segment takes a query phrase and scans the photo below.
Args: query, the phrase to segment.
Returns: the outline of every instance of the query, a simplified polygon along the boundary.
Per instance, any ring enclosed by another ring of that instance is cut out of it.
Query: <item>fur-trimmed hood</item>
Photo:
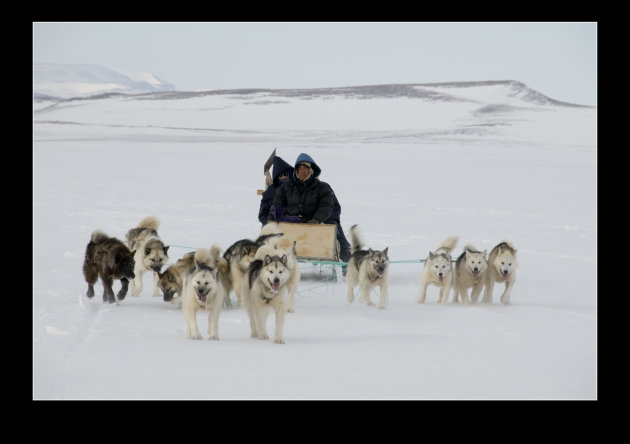
[[[296,160],[294,167],[294,172],[293,176],[295,180],[299,180],[296,174],[297,169],[297,165],[301,162],[310,162],[313,173],[307,180],[309,180],[312,178],[318,178],[321,173],[321,169],[309,155],[305,153],[301,153]]]

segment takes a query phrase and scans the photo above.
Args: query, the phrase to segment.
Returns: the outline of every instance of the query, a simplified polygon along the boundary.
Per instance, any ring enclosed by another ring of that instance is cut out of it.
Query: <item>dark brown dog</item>
[[[128,290],[129,279],[135,278],[134,269],[134,252],[131,252],[120,240],[108,236],[100,230],[97,230],[92,233],[90,241],[87,246],[83,268],[83,272],[85,279],[88,284],[87,297],[94,298],[94,285],[100,275],[104,288],[103,301],[111,303],[118,302],[124,299]],[[115,297],[112,287],[113,279],[120,279],[122,286],[118,294]]]

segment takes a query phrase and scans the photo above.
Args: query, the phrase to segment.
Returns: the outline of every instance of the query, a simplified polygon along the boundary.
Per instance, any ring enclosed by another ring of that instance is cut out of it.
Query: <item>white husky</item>
[[[131,292],[132,296],[138,296],[141,292],[143,288],[143,273],[146,271],[152,271],[154,276],[153,297],[158,297],[159,293],[158,289],[159,285],[159,273],[161,269],[168,262],[168,256],[167,254],[169,247],[164,245],[163,241],[158,236],[157,231],[159,224],[159,218],[152,216],[148,216],[143,219],[136,228],[129,230],[126,235],[125,243],[131,251],[135,251],[134,257],[135,263],[134,270],[135,278],[130,282]]]
[[[251,337],[263,339],[269,339],[266,327],[266,321],[271,309],[275,312],[275,323],[274,343],[284,344],[283,332],[288,300],[288,289],[287,284],[291,278],[291,272],[287,266],[288,258],[284,252],[281,256],[265,254],[263,258],[254,260],[247,271],[242,281],[242,294],[250,321]]]
[[[453,303],[459,302],[458,297],[460,294],[463,303],[468,304],[471,302],[476,303],[485,283],[487,268],[488,268],[486,256],[487,250],[482,252],[478,251],[472,245],[466,245],[463,252],[456,261],[455,270],[455,279],[453,283]],[[468,296],[468,288],[472,287],[470,298]]]
[[[426,298],[427,287],[431,284],[441,287],[439,295],[438,303],[444,303],[448,302],[449,293],[450,293],[453,281],[453,268],[451,262],[451,252],[455,247],[458,240],[458,236],[452,236],[447,238],[440,244],[435,252],[429,252],[429,256],[426,260],[424,268],[420,278],[420,293],[417,302],[424,303]]]
[[[505,282],[505,289],[499,300],[504,304],[508,304],[510,299],[512,289],[515,283],[516,277],[516,269],[518,266],[516,255],[517,250],[511,242],[507,241],[503,241],[497,245],[491,250],[488,261],[489,267],[487,275],[483,300],[484,303],[492,303],[493,287],[495,282]]]
[[[282,256],[283,253],[272,251],[267,246],[283,250],[287,255],[287,266],[290,270],[291,274],[291,278],[287,284],[288,292],[287,312],[294,313],[294,305],[295,295],[297,291],[301,277],[297,256],[296,247],[296,242],[289,239],[281,235],[280,237],[270,238],[267,245],[263,245],[257,252],[255,257],[259,259],[264,258],[264,254],[277,255]],[[276,223],[270,222],[261,229],[260,236],[271,234],[282,234]]]
[[[225,259],[220,257],[220,247],[214,245],[209,249],[198,249],[194,255],[194,267],[186,274],[183,285],[182,308],[186,322],[186,337],[193,339],[202,339],[196,320],[196,312],[200,310],[209,311],[208,319],[209,323],[208,329],[209,339],[218,339],[218,323],[221,307],[227,293],[219,273],[220,269],[227,270],[227,265]]]

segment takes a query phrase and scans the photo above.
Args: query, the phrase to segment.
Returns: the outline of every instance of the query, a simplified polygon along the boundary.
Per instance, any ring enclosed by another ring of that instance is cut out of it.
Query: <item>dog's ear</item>
[[[170,246],[165,246],[164,249],[164,251],[166,254]]]
[[[429,255],[429,259],[432,260],[434,259],[436,255],[432,252],[430,252]]]
[[[383,252],[387,257],[388,251],[388,247],[386,247],[383,251]]]
[[[134,257],[136,252],[136,250],[134,250],[130,252],[131,256]]]
[[[487,255],[487,249],[483,251],[482,254],[485,259]]]
[[[150,248],[145,248],[145,256],[148,256],[150,254],[151,250]]]
[[[269,265],[267,264],[271,263],[271,257],[269,255],[265,255],[264,261],[264,265]]]
[[[287,265],[287,256],[286,254],[282,256],[281,261],[286,267]]]

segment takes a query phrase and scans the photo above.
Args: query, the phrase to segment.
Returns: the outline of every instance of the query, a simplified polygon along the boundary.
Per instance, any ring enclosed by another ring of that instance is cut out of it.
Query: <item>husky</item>
[[[296,247],[296,242],[284,237],[276,223],[270,222],[261,229],[261,236],[264,235],[280,233],[281,237],[270,237],[267,241],[269,246],[283,250],[287,255],[287,266],[290,270],[291,274],[291,278],[287,284],[288,290],[288,295],[287,312],[294,313],[294,305],[295,295],[297,291],[301,277],[297,256]],[[257,250],[256,258],[263,258],[262,253],[267,249],[264,245]],[[275,252],[276,255],[280,255],[279,252]]]
[[[292,276],[287,264],[289,259],[285,253],[281,256],[265,254],[262,259],[255,259],[249,267],[242,280],[242,294],[250,321],[251,338],[269,339],[266,327],[266,320],[270,311],[274,310],[276,323],[274,337],[274,343],[284,344],[283,333],[285,317],[287,309],[288,291],[287,284]]]
[[[91,241],[87,244],[83,268],[83,274],[88,285],[87,298],[94,298],[94,285],[100,276],[104,288],[103,297],[103,302],[118,303],[124,299],[128,290],[129,279],[134,279],[134,252],[116,238],[110,237],[100,230],[95,230],[91,235]],[[120,279],[122,287],[115,297],[112,287],[114,279]]]
[[[218,340],[218,320],[223,301],[227,294],[226,290],[219,276],[220,250],[218,246],[214,245],[209,249],[198,249],[194,254],[194,267],[187,272],[184,278],[182,301],[182,308],[186,322],[186,336],[190,339],[202,339],[196,320],[196,311],[201,310],[208,311],[208,329],[209,339]]]
[[[424,268],[420,278],[420,293],[417,302],[424,303],[426,298],[427,287],[431,284],[441,287],[439,295],[438,303],[447,303],[453,282],[453,268],[451,262],[451,252],[455,247],[458,240],[458,236],[452,236],[447,238],[440,244],[435,252],[429,252],[429,255],[425,262]]]
[[[130,250],[135,250],[135,267],[134,272],[136,276],[131,282],[131,294],[136,297],[141,293],[143,286],[142,277],[145,271],[153,271],[154,279],[153,294],[154,298],[159,296],[158,285],[159,277],[158,273],[168,260],[167,252],[169,247],[164,245],[157,233],[159,221],[155,216],[148,216],[139,223],[138,227],[132,229],[127,232],[125,242]]]
[[[353,290],[355,286],[359,285],[360,295],[359,302],[365,302],[370,306],[374,305],[371,300],[370,295],[371,290],[377,286],[380,288],[380,296],[379,309],[385,309],[386,305],[388,286],[388,267],[389,263],[388,252],[388,247],[381,251],[369,249],[364,251],[363,244],[358,233],[357,225],[355,224],[350,228],[351,240],[351,255],[348,264],[346,277],[348,285],[348,302],[353,302],[354,298]]]
[[[242,239],[232,244],[225,252],[223,256],[228,265],[227,282],[228,296],[232,289],[236,293],[239,305],[242,301],[242,295],[241,291],[243,278],[249,267],[254,260],[256,252],[260,246],[270,242],[274,238],[281,236],[280,232],[268,234],[260,235],[256,240]]]
[[[472,245],[466,245],[462,254],[457,258],[455,268],[455,278],[453,284],[453,303],[458,303],[460,294],[463,303],[468,304],[471,302],[476,303],[485,283],[487,269],[488,265],[486,257],[487,249],[482,252],[478,251]],[[469,301],[468,290],[472,286],[471,296]]]
[[[190,252],[185,254],[182,258],[178,260],[176,264],[170,265],[163,273],[158,272],[159,279],[158,282],[158,286],[163,294],[163,298],[165,302],[170,302],[174,304],[178,304],[182,302],[183,280],[186,272],[194,266],[194,252]],[[176,293],[178,297],[174,297]]]
[[[511,242],[507,241],[503,241],[494,247],[491,251],[488,259],[489,269],[487,273],[484,295],[482,302],[487,303],[492,303],[493,288],[495,282],[505,282],[505,289],[499,300],[504,304],[508,304],[511,295],[511,291],[515,283],[516,277],[516,271],[518,264],[516,254],[517,250]]]

